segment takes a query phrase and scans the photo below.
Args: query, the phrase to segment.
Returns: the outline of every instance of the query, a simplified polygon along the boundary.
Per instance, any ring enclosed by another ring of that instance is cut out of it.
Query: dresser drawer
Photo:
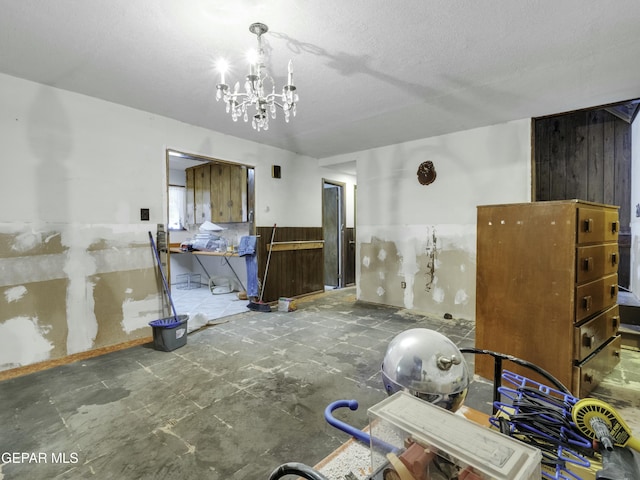
[[[616,335],[620,324],[619,307],[615,305],[597,316],[574,328],[574,347],[575,359],[580,362],[597,350],[612,337]]]
[[[619,228],[618,211],[614,210],[598,209],[586,207],[578,207],[578,213],[577,244],[597,243],[617,241]]]
[[[617,303],[618,283],[618,278],[616,273],[576,287],[575,306],[575,322],[579,322]]]
[[[577,248],[576,263],[576,270],[577,274],[576,283],[581,284],[597,279],[603,276],[612,274],[617,272],[619,260],[618,245],[615,243],[604,244],[591,246],[582,246]]]
[[[574,384],[572,389],[572,393],[579,398],[584,398],[598,385],[607,374],[611,372],[620,361],[621,341],[621,336],[616,336],[610,342],[594,355],[588,358],[582,363],[574,367]]]

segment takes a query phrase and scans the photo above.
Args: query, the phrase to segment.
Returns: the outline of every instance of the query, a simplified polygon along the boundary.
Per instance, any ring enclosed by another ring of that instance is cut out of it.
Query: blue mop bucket
[[[187,329],[188,315],[178,315],[148,322],[153,330],[154,349],[162,351],[171,351],[176,349],[185,345],[187,341]]]

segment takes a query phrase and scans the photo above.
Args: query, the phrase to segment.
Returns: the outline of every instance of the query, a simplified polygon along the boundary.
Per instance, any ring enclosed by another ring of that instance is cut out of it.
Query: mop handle
[[[166,278],[162,269],[162,266],[159,254],[154,241],[152,233],[149,231],[148,233],[152,248],[154,252],[157,263],[161,276],[163,283],[164,289],[167,296],[176,321],[178,320],[178,316],[170,294]]]
[[[274,224],[271,237],[265,270],[264,276],[263,279],[262,286],[259,298],[259,302],[262,302],[263,296],[264,291],[266,283],[267,275],[269,267],[270,259],[273,246],[273,242],[275,234],[276,228],[276,224]]]

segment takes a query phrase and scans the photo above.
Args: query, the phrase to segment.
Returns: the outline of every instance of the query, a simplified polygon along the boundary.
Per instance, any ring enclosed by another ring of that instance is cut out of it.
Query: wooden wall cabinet
[[[476,343],[476,347],[512,355],[536,364],[551,373],[578,397],[585,397],[619,361],[620,345],[617,297],[618,288],[617,269],[619,259],[617,242],[619,228],[618,207],[573,200],[478,206],[477,230]],[[493,378],[493,358],[479,355],[476,359],[476,373],[486,378]],[[510,363],[504,367],[546,384],[550,383],[527,370]]]
[[[206,221],[225,223],[242,222],[247,222],[247,167],[240,165],[213,162],[186,169],[187,223],[192,224],[200,224]]]

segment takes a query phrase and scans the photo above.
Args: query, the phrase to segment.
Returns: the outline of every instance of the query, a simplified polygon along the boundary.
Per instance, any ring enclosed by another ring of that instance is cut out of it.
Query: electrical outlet
[[[406,288],[406,283],[405,281],[401,281],[401,288],[404,289]]]

